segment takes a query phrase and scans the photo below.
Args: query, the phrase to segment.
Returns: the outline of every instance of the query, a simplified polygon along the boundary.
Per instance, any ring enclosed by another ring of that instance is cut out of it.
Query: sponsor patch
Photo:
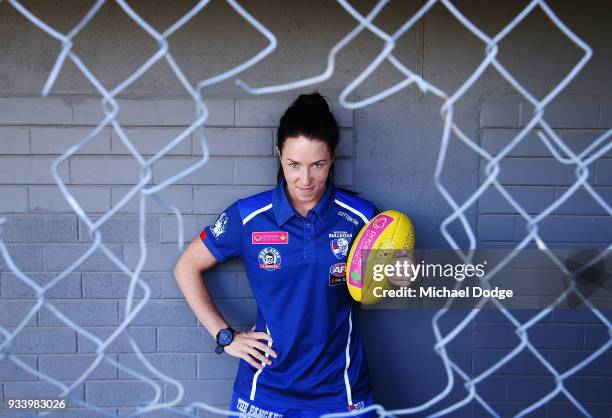
[[[277,270],[281,268],[281,256],[280,252],[276,249],[272,247],[266,247],[260,251],[258,256],[259,262],[259,267],[267,271],[272,271]]]
[[[284,231],[258,231],[256,232],[252,232],[252,244],[288,244],[288,232]]]
[[[222,213],[215,222],[211,228],[211,232],[216,239],[220,238],[225,232],[227,228],[228,222],[228,218],[226,214],[227,213]]]
[[[332,252],[338,259],[342,259],[342,258],[347,256],[349,249],[349,240],[346,238],[339,238],[330,240],[330,247]]]
[[[346,263],[336,263],[330,267],[329,274],[329,286],[333,286],[340,285],[346,283]]]

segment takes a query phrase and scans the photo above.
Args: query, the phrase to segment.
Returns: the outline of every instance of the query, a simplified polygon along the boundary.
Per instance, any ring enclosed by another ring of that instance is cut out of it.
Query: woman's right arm
[[[198,319],[215,339],[220,330],[229,326],[214,304],[207,287],[202,277],[202,273],[215,265],[218,261],[203,243],[198,235],[181,254],[173,271],[176,281],[188,304]],[[245,331],[235,333],[233,342],[225,347],[225,351],[232,356],[242,358],[258,369],[262,369],[261,360],[268,364],[272,364],[260,351],[267,352],[276,358],[275,351],[257,339],[263,339],[271,341],[271,336],[264,332]]]

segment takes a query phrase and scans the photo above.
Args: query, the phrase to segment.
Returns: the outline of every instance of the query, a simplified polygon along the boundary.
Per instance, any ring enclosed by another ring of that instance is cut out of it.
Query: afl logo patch
[[[333,286],[340,285],[346,283],[346,263],[336,263],[330,267],[329,274],[329,286]]]
[[[272,247],[266,247],[260,251],[258,257],[259,263],[259,267],[267,271],[272,271],[277,270],[281,268],[281,256],[280,252],[276,249]]]

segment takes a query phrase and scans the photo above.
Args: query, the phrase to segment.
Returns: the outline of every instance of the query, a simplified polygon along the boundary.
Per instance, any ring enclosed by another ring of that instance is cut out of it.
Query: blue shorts
[[[348,406],[343,408],[329,409],[290,409],[281,407],[277,407],[259,402],[252,402],[249,399],[239,395],[234,390],[229,410],[241,412],[247,416],[250,414],[255,417],[268,418],[318,418],[320,415],[328,413],[349,412]],[[373,404],[373,395],[370,393],[365,399],[359,400],[355,400],[354,403],[359,409],[364,408]],[[375,418],[379,415],[373,410],[363,414],[356,415],[356,417],[363,418]]]

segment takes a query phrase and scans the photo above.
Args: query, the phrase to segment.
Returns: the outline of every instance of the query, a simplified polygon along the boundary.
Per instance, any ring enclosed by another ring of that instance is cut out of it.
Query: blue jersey
[[[203,229],[200,235],[205,245],[220,263],[238,255],[243,259],[250,286],[257,304],[256,331],[268,332],[274,341],[270,344],[279,356],[259,371],[241,358],[233,390],[243,398],[283,407],[311,409],[350,407],[355,399],[363,399],[371,390],[366,358],[363,351],[358,322],[359,304],[352,300],[346,287],[346,262],[351,243],[361,229],[378,211],[371,202],[339,190],[328,184],[325,192],[318,204],[303,217],[294,210],[286,195],[282,181],[276,188],[235,202],[222,213],[214,224]]]

